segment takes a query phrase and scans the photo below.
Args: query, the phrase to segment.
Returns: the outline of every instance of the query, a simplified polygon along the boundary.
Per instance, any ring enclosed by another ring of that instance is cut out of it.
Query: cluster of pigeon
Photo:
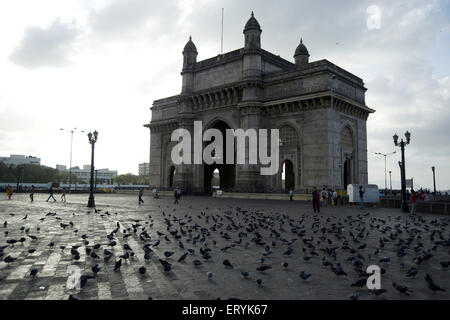
[[[368,213],[343,216],[323,216],[319,214],[300,214],[296,219],[282,213],[256,209],[248,210],[238,207],[219,208],[211,211],[207,208],[194,214],[168,206],[164,211],[160,206],[158,221],[164,222],[155,227],[155,219],[150,215],[122,222],[117,221],[120,216],[108,212],[102,213],[100,209],[94,211],[102,218],[113,222],[115,227],[98,243],[91,243],[89,234],[78,235],[79,231],[72,221],[65,222],[53,211],[38,220],[58,223],[62,232],[76,233],[80,243],[76,245],[60,245],[53,242],[48,243],[49,250],[54,250],[58,245],[61,250],[69,249],[73,261],[79,261],[83,250],[91,271],[80,276],[80,287],[84,288],[90,279],[95,279],[106,263],[114,264],[114,272],[120,272],[122,264],[137,261],[143,263],[137,270],[142,276],[147,273],[146,263],[158,263],[163,273],[175,272],[190,260],[194,267],[199,267],[207,261],[216,263],[222,261],[223,268],[236,270],[238,276],[248,280],[252,272],[258,275],[256,286],[262,286],[265,272],[289,268],[289,262],[283,261],[279,267],[269,263],[275,251],[287,260],[289,256],[299,258],[306,262],[315,261],[337,277],[349,277],[349,287],[364,288],[371,274],[366,273],[367,266],[375,262],[381,265],[381,274],[386,274],[392,259],[396,259],[402,268],[406,267],[405,279],[422,278],[427,287],[434,292],[447,290],[436,283],[428,273],[422,271],[424,265],[437,262],[434,255],[439,250],[445,250],[449,255],[450,237],[448,228],[449,218],[425,218],[419,215],[401,216],[382,218]],[[0,257],[7,265],[17,260],[4,252],[30,241],[28,253],[34,253],[33,243],[39,241],[39,237],[31,233],[30,227],[26,226],[27,214],[19,225],[21,237],[17,239],[9,237],[10,226],[6,220],[3,225],[6,244],[0,246]],[[233,252],[237,247],[261,253],[258,260],[254,262],[254,271],[235,267],[233,261]],[[391,287],[403,295],[411,295],[414,291],[402,284],[404,279],[397,279]],[[313,281],[314,277],[311,270],[297,270],[300,281]],[[386,293],[388,288],[367,290],[377,296]],[[126,241],[130,238],[140,244],[138,250],[134,250]],[[448,260],[439,261],[439,268],[447,270],[450,264]],[[349,296],[352,301],[360,298],[360,291]],[[30,270],[30,277],[36,276],[39,270],[35,268]],[[211,280],[213,273],[207,270],[206,277]],[[158,249],[161,243],[172,249]],[[228,259],[223,259],[224,254],[228,254]]]

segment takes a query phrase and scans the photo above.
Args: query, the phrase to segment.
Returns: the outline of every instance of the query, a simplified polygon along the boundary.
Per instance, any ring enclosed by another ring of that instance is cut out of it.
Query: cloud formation
[[[36,27],[27,27],[24,34],[23,38],[13,52],[10,58],[15,64],[31,69],[42,67],[58,67],[66,65],[70,62],[70,56],[73,52],[73,45],[79,34],[79,31],[69,24],[63,23],[57,19],[46,28]]]

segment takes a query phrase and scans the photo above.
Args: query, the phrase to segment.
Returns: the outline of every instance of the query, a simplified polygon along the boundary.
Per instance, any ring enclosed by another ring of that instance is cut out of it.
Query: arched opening
[[[174,166],[171,166],[169,172],[169,188],[172,188],[173,186],[174,179],[176,172],[176,170]]]
[[[219,172],[218,173],[218,185],[221,189],[226,191],[230,190],[234,187],[235,181],[235,164],[225,164],[226,160],[226,129],[232,129],[223,121],[219,120],[207,129],[211,128],[218,129],[222,133],[223,139],[223,164],[214,163],[210,165],[204,163],[204,191],[208,193],[213,191],[213,185],[212,183],[215,171]],[[206,142],[205,147],[209,144],[215,140]]]
[[[295,188],[295,177],[293,165],[291,161],[286,159],[283,163],[282,170],[282,190],[285,191],[294,190]]]
[[[342,186],[345,191],[348,184],[354,183],[353,170],[353,161],[354,145],[353,140],[354,142],[352,131],[349,126],[345,126],[341,132],[341,144],[343,161],[342,170]]]
[[[211,182],[212,189],[215,190],[220,189],[220,173],[219,169],[216,168],[213,172]]]
[[[350,159],[346,159],[344,162],[343,175],[343,184],[344,190],[346,190],[348,183],[349,185],[351,180],[350,177]]]

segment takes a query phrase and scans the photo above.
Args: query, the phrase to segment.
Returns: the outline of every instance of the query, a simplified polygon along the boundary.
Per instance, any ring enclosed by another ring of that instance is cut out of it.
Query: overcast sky
[[[262,48],[293,62],[293,54],[301,36],[310,53],[310,61],[327,59],[363,79],[367,87],[366,104],[377,111],[368,118],[368,144],[369,182],[384,186],[384,159],[374,152],[388,153],[395,150],[392,140],[394,132],[402,137],[406,130],[411,131],[412,139],[406,150],[407,178],[413,177],[415,186],[432,187],[432,165],[436,167],[437,189],[450,189],[450,2],[409,0],[383,1],[209,1],[89,0],[0,1],[0,157],[15,154],[33,155],[41,158],[41,164],[53,167],[57,164],[69,165],[70,133],[58,130],[76,127],[86,131],[97,129],[99,135],[96,150],[96,167],[118,170],[120,174],[129,172],[137,174],[138,163],[149,161],[149,130],[142,125],[150,121],[150,110],[153,100],[179,94],[181,86],[182,49],[191,34],[199,52],[198,61],[217,55],[220,51],[221,8],[224,8],[224,52],[243,47],[243,28],[253,9],[262,29]],[[74,133],[73,165],[81,166],[90,162],[90,147],[85,133]],[[388,157],[387,170],[392,170],[393,188],[400,188],[400,175],[398,165],[401,153]],[[378,11],[380,19],[371,19]]]

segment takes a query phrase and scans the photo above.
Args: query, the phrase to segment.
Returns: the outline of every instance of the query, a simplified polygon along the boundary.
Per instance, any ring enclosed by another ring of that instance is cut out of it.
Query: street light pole
[[[386,154],[378,152],[375,152],[375,155],[380,155],[384,156],[385,166],[385,190],[387,190],[387,177],[386,164],[386,160],[387,156],[392,155],[396,153],[396,151],[389,153]]]
[[[73,128],[75,129],[70,130],[62,128],[59,129],[62,131],[70,131],[71,133],[71,139],[70,152],[70,156],[69,173],[69,194],[71,190],[71,182],[72,177],[71,173],[72,163],[72,155],[73,137],[73,133],[75,132],[80,132],[84,133],[86,131],[82,130],[79,130],[77,131],[77,127]]]
[[[94,133],[89,132],[88,136],[89,142],[91,145],[91,162],[90,183],[90,193],[88,201],[88,207],[95,207],[94,192],[94,152],[95,144],[97,141],[98,132],[94,130]]]
[[[402,198],[402,211],[405,212],[409,212],[408,207],[406,193],[406,181],[405,160],[405,146],[409,144],[410,142],[410,137],[411,135],[407,130],[405,134],[406,140],[404,142],[403,137],[399,143],[398,141],[398,136],[396,133],[393,137],[394,142],[395,146],[399,146],[401,149],[401,162],[399,162],[399,163],[401,170],[401,176]]]
[[[392,182],[391,175],[392,171],[390,169],[389,173],[390,177],[390,190],[392,193]]]
[[[436,167],[432,166],[433,178],[434,193],[435,194],[436,194],[436,190],[435,175],[435,168]]]

